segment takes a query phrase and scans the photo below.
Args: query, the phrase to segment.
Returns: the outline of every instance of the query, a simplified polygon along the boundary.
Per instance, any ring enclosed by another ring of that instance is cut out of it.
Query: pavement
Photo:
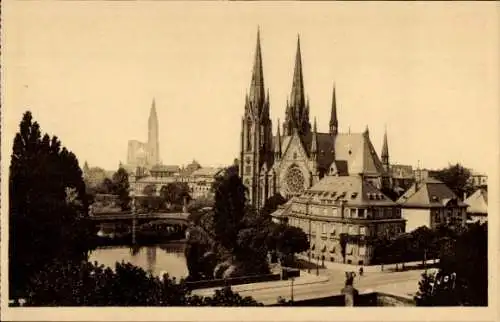
[[[339,270],[321,269],[318,276],[315,275],[315,270],[311,270],[312,274],[301,272],[301,277],[297,278],[293,281],[293,287],[291,280],[269,282],[239,285],[232,287],[233,291],[237,292],[242,296],[251,296],[258,301],[265,305],[276,304],[278,297],[289,300],[293,296],[295,301],[338,295],[344,286],[345,278],[345,272]],[[366,273],[361,277],[357,276],[354,281],[354,287],[358,289],[361,293],[377,291],[396,295],[408,298],[412,298],[418,288],[418,283],[423,270],[413,270],[401,272],[374,272]],[[199,289],[192,293],[202,296],[211,296],[217,288],[211,288],[209,289]]]

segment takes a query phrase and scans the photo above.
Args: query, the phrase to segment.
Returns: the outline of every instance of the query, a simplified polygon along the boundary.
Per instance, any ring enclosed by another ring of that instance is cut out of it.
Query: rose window
[[[301,170],[297,167],[293,167],[288,170],[288,171],[285,178],[285,182],[286,182],[289,193],[294,194],[300,194],[304,189],[304,187],[305,179]]]

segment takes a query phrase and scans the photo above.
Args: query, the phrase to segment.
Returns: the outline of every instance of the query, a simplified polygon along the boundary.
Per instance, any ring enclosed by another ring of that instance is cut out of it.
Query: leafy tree
[[[246,206],[245,187],[237,174],[231,171],[227,171],[224,175],[217,177],[214,183],[215,199],[215,203],[213,211],[214,231],[217,242],[230,251],[235,248],[241,221],[244,217]]]
[[[62,146],[57,137],[50,138],[46,133],[42,138],[39,124],[33,121],[32,114],[28,111],[23,116],[19,130],[14,139],[9,178],[9,259],[10,293],[13,298],[23,296],[31,276],[56,259],[73,260],[83,260],[87,258],[88,251],[91,246],[92,237],[95,232],[88,220],[88,202],[81,170],[75,155]]]
[[[307,235],[299,228],[286,225],[282,224],[275,224],[271,232],[273,241],[275,248],[274,248],[284,261],[286,263],[290,263],[293,258],[294,254],[299,253],[305,251],[309,248],[309,243]]]
[[[156,189],[155,185],[151,184],[147,185],[146,185],[143,190],[143,194],[147,196],[153,196],[155,194],[156,190]]]
[[[487,228],[487,224],[475,224],[465,231],[459,233],[455,240],[450,237],[444,237],[449,241],[447,246],[450,250],[442,253],[439,264],[439,270],[437,274],[428,276],[423,276],[419,284],[419,291],[415,298],[417,305],[426,306],[448,306],[452,305],[471,306],[488,306],[488,262],[487,241],[488,237]]]
[[[87,163],[85,163],[87,169],[83,171],[84,175],[84,179],[88,193],[95,195],[95,193],[110,193],[111,189],[111,185],[109,185],[110,181],[105,170],[99,167],[95,167],[89,168]],[[99,189],[106,189],[106,192],[100,192]],[[109,182],[104,183],[107,178]]]
[[[276,194],[267,199],[263,207],[260,211],[261,215],[269,215],[271,214],[279,208],[277,207],[285,203],[286,203],[286,199],[278,193],[276,193]]]
[[[183,205],[185,200],[189,201],[191,198],[189,194],[190,190],[186,182],[171,182],[166,185],[161,187],[160,192],[160,196],[167,202],[174,205]]]
[[[113,193],[118,195],[120,202],[120,206],[122,210],[130,210],[130,203],[131,199],[129,194],[130,184],[129,186],[128,174],[124,168],[120,167],[113,175],[112,178],[114,189]]]
[[[474,190],[469,180],[471,176],[471,171],[458,163],[434,172],[433,176],[447,185],[459,198],[463,197],[464,193],[470,194]]]
[[[262,305],[250,297],[242,297],[228,288],[214,292],[214,296],[208,297],[202,297],[191,294],[184,280],[178,281],[166,275],[160,278],[152,276],[143,270],[128,263],[117,263],[114,271],[101,265],[84,262],[80,263],[68,262],[59,262],[41,271],[33,277],[27,301],[27,306],[257,306]]]

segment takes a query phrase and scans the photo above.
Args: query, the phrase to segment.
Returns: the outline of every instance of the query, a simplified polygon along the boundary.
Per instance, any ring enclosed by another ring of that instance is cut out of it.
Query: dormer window
[[[355,199],[357,197],[358,193],[357,192],[353,192],[351,195],[351,199]]]

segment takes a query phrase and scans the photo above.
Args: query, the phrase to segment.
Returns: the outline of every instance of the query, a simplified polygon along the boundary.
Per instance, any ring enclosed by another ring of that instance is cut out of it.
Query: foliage
[[[30,291],[27,301],[27,306],[194,306],[253,306],[262,305],[249,297],[243,298],[228,288],[218,291],[211,297],[203,297],[192,295],[186,286],[184,279],[178,282],[167,275],[159,278],[146,273],[143,269],[135,267],[128,263],[117,263],[114,271],[101,265],[84,262],[79,263],[73,262],[62,262],[54,264],[37,274],[32,280]]]
[[[238,233],[241,221],[245,213],[246,196],[245,195],[245,187],[239,177],[232,172],[227,171],[224,175],[217,177],[214,183],[213,188],[215,192],[215,204],[213,209],[214,231],[214,236],[217,242],[227,249],[232,251],[236,246]]]
[[[279,208],[277,207],[285,203],[286,203],[286,199],[278,193],[277,193],[272,196],[266,200],[263,207],[260,212],[263,215],[269,215],[271,214]]]
[[[88,219],[88,202],[82,173],[75,155],[62,146],[57,137],[50,138],[46,133],[42,138],[39,124],[33,121],[31,112],[26,112],[23,116],[19,130],[14,139],[13,150],[10,167],[9,188],[9,248],[10,294],[14,297],[22,295],[29,279],[34,273],[39,271],[54,259],[68,259],[81,260],[86,259],[94,232]]]
[[[189,194],[190,190],[186,182],[171,182],[166,185],[161,187],[160,192],[160,196],[168,203],[175,205],[183,205],[185,201],[189,201],[191,198]]]
[[[145,186],[143,190],[143,194],[147,196],[153,196],[155,194],[156,190],[155,185],[151,184],[149,184]]]
[[[419,284],[419,290],[415,298],[418,306],[449,306],[453,305],[470,306],[488,306],[488,262],[487,241],[488,237],[487,228],[487,224],[474,224],[465,231],[461,232],[454,240],[448,236],[450,251],[442,253],[437,274],[424,274]]]
[[[128,179],[128,174],[124,168],[120,167],[112,176],[113,186],[113,193],[119,196],[120,205],[121,209],[125,211],[130,209],[130,203],[131,199],[129,195],[129,191],[130,187]]]
[[[460,198],[462,198],[465,192],[468,195],[474,191],[473,187],[469,180],[471,176],[471,171],[458,163],[434,172],[433,176],[444,183]]]
[[[85,164],[87,168],[84,172],[84,179],[86,186],[88,194],[93,195],[100,193],[107,194],[111,193],[112,189],[112,181],[108,178],[105,170],[99,167],[95,167],[89,168],[86,162]]]
[[[271,239],[272,245],[275,248],[270,247],[270,250],[276,251],[285,262],[285,263],[289,263],[293,257],[294,254],[299,253],[305,251],[309,248],[309,243],[307,235],[299,228],[290,226],[283,224],[273,224],[270,237]]]

